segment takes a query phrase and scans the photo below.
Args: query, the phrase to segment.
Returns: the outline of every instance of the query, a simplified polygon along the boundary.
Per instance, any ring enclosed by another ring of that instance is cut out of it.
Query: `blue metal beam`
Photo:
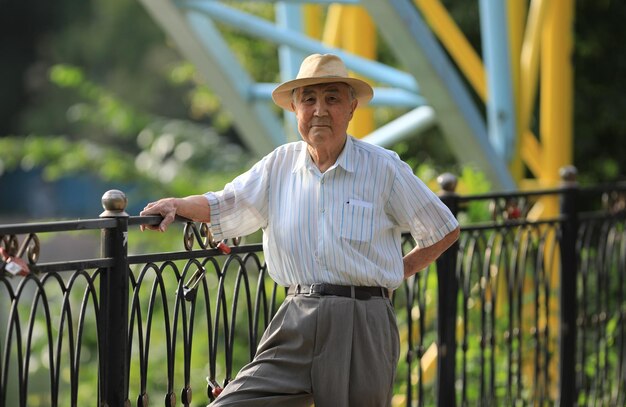
[[[299,32],[277,27],[273,23],[258,17],[253,16],[222,4],[204,0],[187,0],[178,3],[181,8],[198,11],[204,13],[212,18],[250,34],[277,44],[287,45],[306,53],[334,53],[342,58],[350,70],[379,82],[418,93],[419,91],[417,83],[413,76],[404,72],[381,63],[357,56],[336,48],[329,47]]]
[[[426,105],[427,101],[421,96],[414,93],[402,89],[374,87],[374,98],[369,102],[368,106],[381,107],[409,108],[411,109],[420,106]],[[275,83],[256,83],[251,85],[248,89],[249,93],[247,97],[252,100],[271,102],[271,92],[279,84]]]
[[[281,2],[275,5],[276,25],[282,29],[302,33],[303,31],[303,21],[302,6],[299,4]],[[281,80],[282,82],[295,78],[297,75],[301,61],[306,57],[306,54],[295,48],[288,45],[281,44],[278,48]],[[287,140],[294,141],[300,139],[297,128],[297,123],[294,115],[289,112],[283,111],[283,115],[285,122]],[[267,95],[271,100],[271,93],[272,89],[268,89]]]
[[[514,153],[515,141],[516,118],[511,75],[508,24],[508,14],[506,8],[506,2],[500,1],[480,0],[480,20],[483,56],[486,69],[488,89],[487,112],[488,133],[490,142],[495,151],[504,162],[510,163]]]
[[[409,112],[386,124],[363,138],[364,141],[388,148],[399,142],[419,135],[436,124],[436,118],[434,110],[429,106],[421,106]]]
[[[439,122],[449,146],[461,163],[477,166],[484,172],[495,189],[516,189],[515,183],[504,161],[495,152],[488,138],[485,121],[475,103],[464,82],[413,3],[406,0],[362,0],[362,4],[367,8],[389,46],[393,49],[395,54],[413,76],[423,78],[420,82],[420,92],[435,110],[439,118]]]

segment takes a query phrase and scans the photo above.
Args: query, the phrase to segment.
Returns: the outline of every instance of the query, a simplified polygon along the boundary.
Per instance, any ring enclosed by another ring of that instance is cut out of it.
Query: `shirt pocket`
[[[340,233],[341,237],[350,240],[363,242],[367,242],[371,241],[373,235],[374,215],[374,208],[373,203],[356,199],[350,199],[343,203]]]

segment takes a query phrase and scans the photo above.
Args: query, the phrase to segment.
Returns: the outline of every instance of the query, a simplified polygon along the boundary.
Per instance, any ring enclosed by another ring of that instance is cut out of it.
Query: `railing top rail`
[[[568,189],[568,186],[563,186],[561,187],[544,189],[540,189],[529,191],[518,190],[514,191],[497,192],[493,192],[477,194],[458,195],[457,197],[460,202],[464,202],[478,200],[498,198],[528,197],[550,195],[557,195],[561,194]],[[621,182],[617,183],[588,186],[578,186],[578,190],[582,193],[597,193],[617,191],[626,191],[626,182]]]
[[[461,230],[469,232],[483,230],[498,230],[516,227],[533,226],[535,227],[543,225],[548,225],[563,222],[566,218],[566,216],[557,216],[551,218],[536,220],[514,219],[516,220],[503,220],[484,222],[478,222],[466,225],[461,225]]]
[[[157,225],[161,222],[163,218],[157,215],[152,215],[150,216],[130,216],[128,220],[129,226],[146,225]],[[186,220],[177,216],[175,222],[186,222]]]
[[[618,182],[614,183],[609,183],[587,186],[583,186],[579,188],[581,192],[610,192],[615,191],[626,192],[626,182]]]
[[[14,235],[33,233],[62,232],[85,230],[94,230],[112,228],[117,226],[116,219],[87,219],[85,220],[61,221],[34,223],[28,223],[4,225],[0,225],[0,235]]]
[[[59,221],[41,222],[8,224],[0,225],[0,235],[18,235],[34,233],[64,232],[86,230],[95,230],[113,228],[117,226],[117,220],[109,218],[97,218],[93,219],[86,219]],[[159,216],[133,216],[129,218],[129,225],[134,226],[142,224],[157,225],[163,218]],[[177,217],[176,222],[186,222],[186,219]]]
[[[533,196],[556,195],[560,194],[565,190],[562,188],[554,188],[552,189],[547,189],[528,191],[516,191],[498,192],[494,192],[478,194],[458,195],[459,202],[465,202],[479,200],[499,198],[529,197]]]

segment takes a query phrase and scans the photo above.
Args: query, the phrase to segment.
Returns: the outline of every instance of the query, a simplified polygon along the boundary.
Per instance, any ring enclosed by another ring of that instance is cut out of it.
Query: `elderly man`
[[[226,186],[223,191],[181,198],[167,198],[147,205],[140,215],[163,215],[162,224],[150,228],[164,231],[177,215],[210,224],[215,239],[246,235],[262,227],[264,248],[269,274],[278,284],[288,287],[288,295],[261,339],[254,360],[243,368],[212,405],[217,406],[308,406],[314,402],[317,407],[368,406],[377,407],[390,405],[399,345],[395,316],[388,293],[399,286],[403,280],[429,265],[458,238],[458,222],[446,207],[412,172],[395,153],[347,136],[347,128],[357,106],[367,104],[374,94],[367,82],[349,77],[345,66],[338,56],[314,54],[303,60],[297,79],[282,84],[275,89],[272,96],[277,106],[295,112],[302,140],[279,147]],[[410,231],[417,246],[403,258],[401,248],[401,231]]]

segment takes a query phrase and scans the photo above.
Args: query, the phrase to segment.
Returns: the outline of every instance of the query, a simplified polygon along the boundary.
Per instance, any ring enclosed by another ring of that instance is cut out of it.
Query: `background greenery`
[[[234,176],[249,167],[254,159],[241,144],[228,112],[221,109],[219,101],[202,83],[193,66],[184,60],[136,0],[60,0],[53,2],[41,0],[0,0],[0,218],[6,218],[25,209],[24,201],[9,199],[29,184],[10,184],[17,189],[3,189],[15,173],[33,173],[47,182],[88,176],[97,183],[100,196],[109,186],[124,189],[133,208],[132,215],[147,200],[166,195],[186,195],[219,188]],[[626,31],[626,2],[614,0],[577,0],[576,5],[575,44],[573,58],[575,70],[575,162],[583,182],[598,182],[623,178],[626,172],[626,124],[622,114],[626,110],[625,55],[622,49]],[[443,171],[452,171],[463,176],[465,192],[486,192],[490,187],[483,176],[469,168],[459,168],[437,130],[433,129],[415,141],[401,143],[395,148],[431,186],[436,175]],[[255,79],[269,82],[277,80],[276,47],[228,30],[226,35],[236,53]],[[445,4],[478,51],[480,47],[477,1],[445,0]],[[159,251],[181,249],[181,242],[175,229],[173,238],[131,232],[132,249]],[[98,204],[71,190],[61,198],[77,200],[93,218],[98,214]],[[271,8],[262,3],[236,3],[268,19],[273,17]],[[54,212],[35,211],[20,214],[30,217],[52,216],[75,217],[77,213],[61,210]],[[382,43],[379,59],[394,64],[393,57]],[[154,348],[150,362],[157,367],[165,356]],[[199,365],[196,374],[205,374],[208,367]],[[35,191],[25,190],[23,196],[28,200]],[[160,387],[162,383],[155,379],[149,386]],[[84,357],[86,364],[96,358]],[[246,355],[238,355],[237,365]],[[80,389],[90,392],[95,386]]]

